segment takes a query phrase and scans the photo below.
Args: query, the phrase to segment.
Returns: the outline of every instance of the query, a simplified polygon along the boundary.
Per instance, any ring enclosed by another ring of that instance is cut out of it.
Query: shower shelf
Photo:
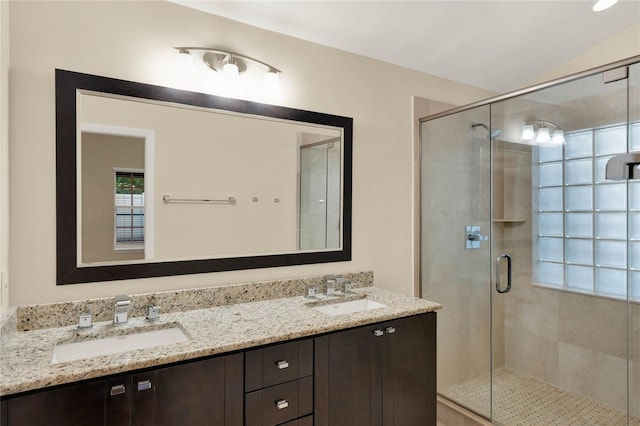
[[[527,221],[523,218],[497,218],[493,219],[494,224],[495,223],[523,223]]]

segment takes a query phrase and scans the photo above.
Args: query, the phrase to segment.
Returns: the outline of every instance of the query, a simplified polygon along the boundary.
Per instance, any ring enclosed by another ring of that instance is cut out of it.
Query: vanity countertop
[[[74,326],[70,326],[2,334],[0,345],[0,395],[6,395],[119,373],[274,343],[437,310],[441,308],[440,304],[422,299],[411,297],[374,287],[364,287],[353,290],[352,298],[366,298],[386,304],[386,308],[335,316],[329,316],[310,308],[308,304],[329,303],[322,300],[316,301],[300,296],[246,303],[241,303],[202,309],[162,314],[160,320],[151,323],[140,317],[131,319],[127,324],[114,326],[108,321],[95,323],[93,328],[81,332]],[[55,364],[51,363],[53,349],[58,344],[94,338],[115,333],[127,333],[167,327],[178,326],[191,338],[186,342]],[[333,302],[344,301],[346,297],[334,297]]]

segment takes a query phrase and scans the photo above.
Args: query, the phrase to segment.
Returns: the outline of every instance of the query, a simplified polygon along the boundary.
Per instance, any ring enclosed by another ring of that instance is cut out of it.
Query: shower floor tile
[[[574,394],[533,378],[521,375],[507,369],[495,370],[493,386],[495,404],[493,420],[495,424],[511,426],[539,426],[543,425],[574,426],[627,426],[627,419],[625,413],[582,396]],[[489,414],[489,382],[487,376],[481,376],[449,387],[439,391],[443,396],[463,404],[468,408],[480,414]],[[630,421],[630,426],[640,426],[640,419],[635,418]]]

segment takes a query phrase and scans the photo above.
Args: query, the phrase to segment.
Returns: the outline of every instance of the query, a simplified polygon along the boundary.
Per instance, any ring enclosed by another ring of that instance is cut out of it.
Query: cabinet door
[[[383,378],[383,418],[385,426],[436,426],[436,313],[428,313],[400,319],[384,323]]]
[[[123,375],[111,376],[106,379],[106,417],[105,426],[116,426],[129,425],[131,406],[130,402],[131,394],[131,377],[128,373]]]
[[[17,425],[23,426],[28,425],[48,425],[83,426],[104,424],[105,406],[105,380],[96,380],[88,382],[72,384],[49,390],[36,392],[11,398],[7,400],[6,424],[10,426]]]
[[[210,425],[241,426],[243,419],[243,353],[216,357],[159,369],[146,373],[139,373],[133,376],[133,391],[132,398],[132,425],[146,425],[153,424],[158,426],[167,425],[195,426]]]
[[[382,324],[350,329],[315,338],[315,395],[314,418],[316,426],[377,426],[382,424]]]

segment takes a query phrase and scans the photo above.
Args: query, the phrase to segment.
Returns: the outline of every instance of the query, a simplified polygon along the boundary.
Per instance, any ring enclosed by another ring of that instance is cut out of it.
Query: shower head
[[[503,132],[499,129],[491,129],[486,125],[482,123],[478,123],[472,122],[471,124],[471,128],[474,129],[477,127],[481,127],[487,130],[488,134],[489,132],[488,139],[495,138],[496,138]]]
[[[638,179],[640,176],[636,175],[637,168],[640,164],[640,152],[632,152],[630,153],[617,155],[609,159],[606,164],[605,173],[605,180],[619,180]]]

